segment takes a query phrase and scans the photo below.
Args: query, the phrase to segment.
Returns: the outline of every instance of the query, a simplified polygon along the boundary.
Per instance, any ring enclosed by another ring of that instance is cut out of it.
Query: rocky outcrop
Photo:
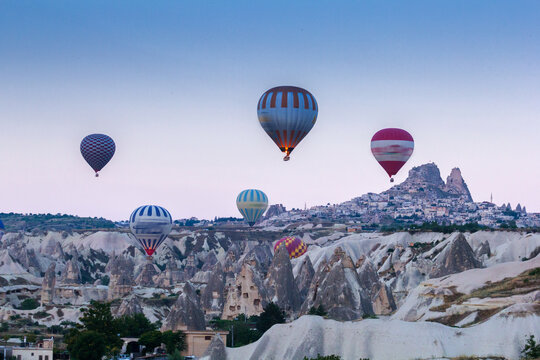
[[[462,177],[461,172],[459,168],[453,168],[450,174],[447,178],[446,185],[445,183],[444,191],[450,194],[461,196],[467,201],[472,202],[472,197],[468,188],[463,178]]]
[[[270,218],[274,216],[277,216],[287,211],[285,207],[281,204],[273,204],[275,205],[270,205],[264,217],[266,219]]]
[[[140,286],[147,287],[151,287],[155,286],[155,284],[154,277],[158,275],[158,273],[154,264],[149,262],[144,265],[144,266],[142,270],[139,274],[135,280],[135,283]]]
[[[81,273],[78,262],[77,261],[75,257],[74,257],[66,263],[66,266],[62,274],[61,281],[62,283],[71,285],[80,284],[81,284]]]
[[[293,313],[300,309],[302,300],[293,276],[291,264],[288,251],[285,246],[280,246],[275,254],[272,262],[269,268],[267,278],[265,283],[269,298],[287,313]]]
[[[312,263],[309,257],[310,256],[306,256],[302,263],[295,279],[295,282],[299,291],[301,299],[302,297],[302,302],[305,301],[311,282],[315,273]]]
[[[184,269],[183,268],[184,279],[187,280],[191,279],[198,271],[199,270],[196,265],[196,260],[194,255],[190,254],[191,255],[188,255],[186,259],[186,263]]]
[[[358,275],[355,270],[352,260],[340,247],[337,247],[330,261],[321,263],[315,274],[309,290],[308,295],[302,307],[302,313],[307,313],[311,307],[317,307],[322,305],[328,313],[328,316],[334,319],[343,321],[359,319],[365,314],[374,314],[369,298],[361,286]]]
[[[377,315],[388,315],[397,309],[396,304],[390,288],[380,280],[376,270],[371,261],[368,260],[363,262],[362,266],[358,270],[359,280],[361,286],[369,297],[372,304],[373,312]]]
[[[56,263],[51,263],[49,267],[45,273],[42,284],[41,295],[41,302],[42,306],[47,305],[53,304],[55,295],[56,275],[55,268],[56,270]]]
[[[225,344],[223,342],[220,334],[215,334],[211,342],[202,357],[208,357],[208,360],[227,360],[227,356]]]
[[[224,274],[221,266],[219,263],[215,265],[210,278],[206,286],[201,293],[201,302],[203,310],[207,314],[211,314],[219,316],[222,312],[224,303],[224,293],[225,283]]]
[[[203,311],[201,309],[200,302],[195,290],[189,282],[185,284],[182,292],[179,296],[177,301],[172,307],[170,312],[165,320],[161,329],[162,331],[171,330],[175,331],[182,330],[205,330],[205,320]]]
[[[172,287],[178,282],[180,281],[181,277],[180,271],[179,271],[177,266],[175,260],[171,259],[167,264],[165,269],[157,278],[156,283],[157,287],[167,288]]]
[[[210,251],[203,262],[203,266],[201,268],[202,271],[209,271],[213,269],[214,267],[218,262],[218,260],[214,252],[212,251]]]
[[[480,244],[480,246],[476,249],[475,254],[478,259],[480,259],[483,257],[487,258],[491,257],[491,251],[490,246],[488,241],[484,241],[484,242]]]
[[[143,309],[138,297],[134,296],[130,296],[130,297],[124,299],[116,312],[116,316],[133,315],[139,313],[143,313]]]
[[[233,319],[240,314],[245,314],[248,316],[257,315],[263,312],[263,307],[267,304],[266,293],[260,275],[253,265],[248,262],[244,262],[240,271],[236,276],[235,281],[227,283],[224,294],[225,302],[222,319]]]
[[[9,251],[10,256],[24,267],[28,272],[33,274],[37,276],[41,276],[41,267],[39,262],[37,259],[34,249],[27,249],[23,243],[16,243],[14,247]]]
[[[108,287],[108,292],[107,297],[109,301],[116,299],[122,298],[132,293],[132,287],[134,283],[133,278],[134,265],[132,261],[124,256],[119,256],[117,257],[113,254],[106,267],[106,271],[108,271],[110,280]]]
[[[435,265],[429,277],[435,278],[444,276],[475,268],[483,267],[481,263],[476,257],[472,249],[466,240],[464,235],[460,233],[438,254],[435,260]]]

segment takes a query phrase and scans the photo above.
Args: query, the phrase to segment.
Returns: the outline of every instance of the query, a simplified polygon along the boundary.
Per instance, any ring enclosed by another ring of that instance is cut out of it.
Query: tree
[[[524,348],[521,352],[523,360],[524,359],[535,359],[540,358],[540,344],[537,344],[534,338],[534,335],[530,335],[526,343]]]
[[[326,316],[327,314],[327,313],[322,304],[317,307],[318,308],[312,307],[311,307],[308,313],[310,315]]]
[[[182,331],[178,331],[174,332],[170,330],[162,333],[162,338],[161,342],[166,345],[166,350],[168,354],[173,354],[177,351],[182,351],[186,349],[186,344],[185,335]]]
[[[162,341],[162,334],[161,332],[156,330],[152,330],[141,335],[139,339],[139,344],[143,345],[146,347],[146,351],[152,351],[157,347],[161,345]]]
[[[40,306],[36,299],[30,298],[26,298],[28,299],[23,300],[20,305],[19,308],[21,310],[33,310]]]
[[[77,360],[100,360],[106,354],[107,350],[106,342],[107,342],[105,335],[95,331],[84,331],[77,334],[77,336],[73,339],[74,341],[68,344],[68,350],[72,359]]]
[[[168,360],[181,360],[185,358],[181,355],[181,354],[179,350],[175,350],[174,353],[168,355]]]
[[[145,315],[141,313],[130,315],[125,315],[120,317],[116,319],[116,325],[122,337],[139,337],[143,334],[152,330],[156,330],[156,325],[151,323]]]
[[[258,321],[257,322],[257,328],[261,333],[261,334],[265,332],[269,329],[275,324],[281,323],[285,323],[285,312],[279,308],[277,304],[270,302],[264,309],[263,313],[261,313]]]
[[[82,310],[83,316],[79,319],[85,329],[89,331],[93,331],[104,335],[107,340],[107,349],[110,354],[115,348],[117,348],[122,345],[122,341],[118,335],[118,323],[112,315],[110,303],[103,302],[91,301],[89,307]]]

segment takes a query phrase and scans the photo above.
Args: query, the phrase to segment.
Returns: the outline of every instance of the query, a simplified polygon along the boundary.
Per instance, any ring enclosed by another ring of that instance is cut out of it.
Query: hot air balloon
[[[106,135],[102,134],[92,134],[85,137],[80,144],[80,150],[83,157],[96,173],[95,177],[99,177],[98,172],[110,161],[114,154],[116,148],[113,139]]]
[[[414,141],[412,136],[407,131],[396,128],[386,128],[375,133],[371,141],[371,150],[375,158],[388,174],[390,177],[390,181],[392,182],[395,180],[391,177],[397,173],[412,155],[414,147]]]
[[[0,242],[4,234],[5,228],[3,223],[0,219]]]
[[[299,257],[304,254],[307,250],[307,245],[298,237],[289,236],[281,239],[275,243],[274,248],[274,255],[278,248],[283,245],[285,246],[288,252],[291,259]]]
[[[172,218],[169,212],[165,209],[163,207],[151,205],[146,205],[138,208],[130,215],[130,230],[139,242],[148,256],[151,257],[156,250],[166,238],[172,229]]]
[[[257,221],[264,213],[268,206],[268,199],[265,193],[260,190],[253,189],[249,189],[241,192],[237,197],[236,201],[238,209],[244,218],[247,223],[252,227]]]
[[[298,87],[290,86],[279,86],[266,91],[261,97],[258,103],[257,112],[260,124],[266,132],[276,144],[282,152],[286,154],[284,161],[290,160],[290,154],[313,127],[316,121],[318,112],[318,105],[313,95],[306,90]]]

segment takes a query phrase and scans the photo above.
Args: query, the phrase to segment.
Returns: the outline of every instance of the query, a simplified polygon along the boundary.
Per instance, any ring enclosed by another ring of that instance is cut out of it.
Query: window
[[[212,340],[211,339],[211,336],[205,336],[205,340],[208,341]]]
[[[21,355],[17,355],[17,360],[21,360]]]
[[[47,355],[45,355],[45,360],[49,360],[49,356]]]
[[[39,355],[39,360],[43,360],[43,356],[41,355]]]

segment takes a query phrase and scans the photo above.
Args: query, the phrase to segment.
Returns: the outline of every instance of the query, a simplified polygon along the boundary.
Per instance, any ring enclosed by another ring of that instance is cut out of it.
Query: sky
[[[403,181],[412,167],[435,161],[445,180],[452,168],[459,167],[475,201],[493,200],[498,204],[525,205],[529,211],[540,212],[540,148],[540,1],[457,0],[439,1],[146,1],[46,1],[0,0],[0,212],[61,213],[126,220],[134,208],[147,203],[165,206],[175,218],[237,216],[236,195],[246,187],[264,190],[271,204],[281,203],[288,208],[343,202],[368,192],[381,192],[391,187],[386,174],[370,153],[370,139],[379,128],[396,127],[408,130],[416,140],[414,154],[396,177],[396,183]],[[319,107],[317,124],[292,154],[289,163],[259,125],[255,109],[260,96],[271,86],[290,85],[306,88],[316,97]],[[97,180],[79,152],[80,140],[90,133],[105,133],[114,139],[118,150]]]

